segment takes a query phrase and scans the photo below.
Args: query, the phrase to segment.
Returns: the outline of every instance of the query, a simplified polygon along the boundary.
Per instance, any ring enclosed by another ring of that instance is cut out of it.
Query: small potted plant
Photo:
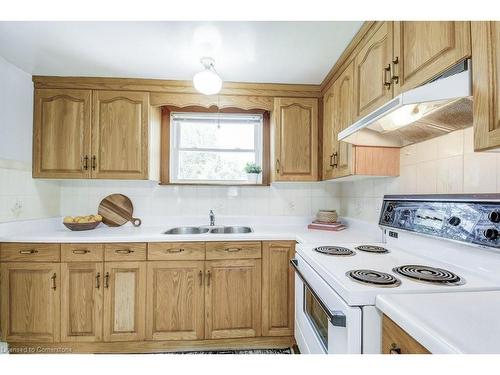
[[[248,162],[244,168],[247,175],[248,182],[253,184],[257,184],[258,182],[259,175],[262,171],[262,168],[256,164],[252,162]]]

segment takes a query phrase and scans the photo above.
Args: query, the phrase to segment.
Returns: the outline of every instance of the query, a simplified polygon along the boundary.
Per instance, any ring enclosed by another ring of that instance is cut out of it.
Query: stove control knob
[[[386,222],[390,222],[391,220],[391,216],[389,214],[385,214],[384,217],[384,221]]]
[[[461,223],[461,219],[458,217],[454,216],[449,219],[448,223],[453,226],[457,226]]]
[[[499,223],[500,221],[500,211],[492,211],[489,215],[488,217],[491,222],[495,223]]]
[[[487,229],[484,231],[484,235],[488,240],[492,240],[492,241],[497,239],[499,234],[498,230],[493,228],[489,228],[491,229]]]
[[[387,207],[386,211],[388,212],[392,212],[394,210],[394,206],[391,204],[390,203]]]

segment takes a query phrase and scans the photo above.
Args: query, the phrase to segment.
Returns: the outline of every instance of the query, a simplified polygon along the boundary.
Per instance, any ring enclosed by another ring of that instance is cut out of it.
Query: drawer
[[[146,243],[115,243],[111,244],[104,244],[104,257],[105,261],[141,261],[146,260],[146,250],[147,246]]]
[[[148,243],[148,260],[205,260],[205,242],[173,242],[171,243]]]
[[[103,244],[61,244],[61,260],[64,262],[99,262],[104,260],[104,248]]]
[[[255,241],[236,242],[230,241],[232,242],[207,242],[206,247],[206,260],[229,259],[250,259],[261,258],[261,242]]]
[[[0,250],[0,261],[5,262],[20,262],[24,261],[31,262],[60,262],[60,244],[50,244],[28,243],[2,243]]]

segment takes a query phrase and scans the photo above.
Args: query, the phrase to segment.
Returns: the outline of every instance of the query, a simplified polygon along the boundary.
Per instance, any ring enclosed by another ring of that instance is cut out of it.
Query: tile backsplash
[[[453,132],[449,134],[423,142],[402,148],[400,160],[401,164],[400,176],[393,178],[374,178],[340,183],[339,193],[341,214],[370,221],[377,221],[384,194],[432,194],[477,193],[500,193],[500,153],[487,152],[473,153],[473,128]]]

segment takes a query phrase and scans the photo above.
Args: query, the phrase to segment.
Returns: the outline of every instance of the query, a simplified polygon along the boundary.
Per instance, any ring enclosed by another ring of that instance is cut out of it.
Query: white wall
[[[37,180],[31,179],[33,103],[33,87],[31,76],[8,62],[0,56],[0,222],[49,217],[59,215],[60,190],[58,182]]]
[[[500,153],[480,152],[473,152],[473,128],[458,131],[420,143],[402,148],[400,157],[401,167],[400,176],[395,178],[388,178],[368,179],[351,182],[341,182],[339,191],[341,214],[377,222],[383,194],[426,194],[441,193],[445,194],[462,193],[500,193]]]

